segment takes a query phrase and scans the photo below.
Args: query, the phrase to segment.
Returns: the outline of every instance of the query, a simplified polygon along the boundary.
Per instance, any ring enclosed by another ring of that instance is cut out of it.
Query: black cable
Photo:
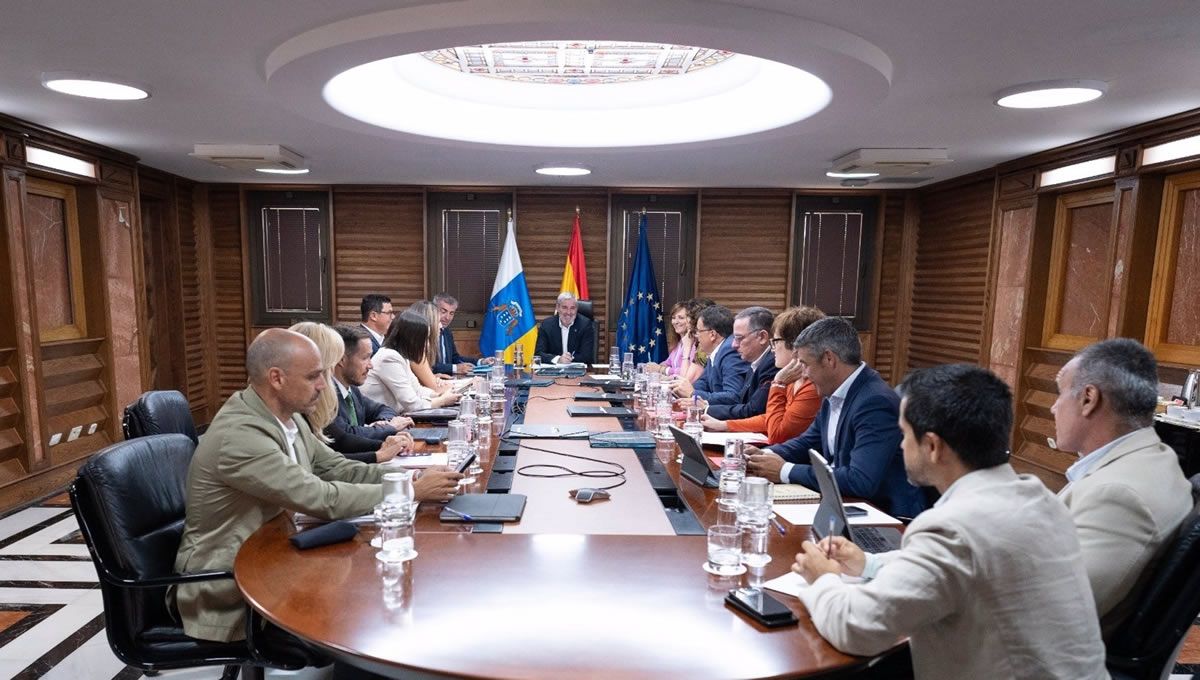
[[[526,477],[535,478],[557,478],[577,476],[592,479],[607,479],[620,478],[619,482],[610,486],[592,487],[602,490],[614,489],[625,484],[627,480],[625,476],[628,470],[622,465],[615,462],[533,446],[523,442],[515,442],[502,436],[500,442],[515,443],[520,447],[531,450],[612,466],[619,470],[573,470],[565,466],[552,464],[529,464],[516,469],[516,474]],[[552,474],[548,473],[540,474],[527,471],[533,469],[546,469],[560,471]]]

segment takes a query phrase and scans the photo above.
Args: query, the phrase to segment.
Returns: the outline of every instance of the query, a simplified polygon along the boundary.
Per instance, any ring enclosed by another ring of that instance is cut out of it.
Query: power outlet
[[[93,435],[97,431],[98,423],[91,423],[88,427],[87,431],[87,435]]]
[[[82,425],[77,425],[71,429],[68,435],[67,440],[68,442],[72,442],[79,438],[82,432]]]
[[[55,433],[50,436],[49,442],[49,446],[53,447],[60,443],[62,439],[62,433]]]

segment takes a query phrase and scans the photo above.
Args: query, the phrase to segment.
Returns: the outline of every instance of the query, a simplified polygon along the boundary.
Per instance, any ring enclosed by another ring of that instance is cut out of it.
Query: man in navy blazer
[[[452,332],[450,327],[459,305],[459,301],[449,293],[443,292],[432,297],[439,314],[440,332],[438,350],[432,365],[434,373],[452,375],[456,367],[462,372],[469,372],[475,363],[492,364],[495,358],[489,357],[484,360],[461,355],[457,350]]]
[[[828,317],[812,324],[799,335],[794,343],[797,358],[806,366],[806,375],[825,398],[815,421],[802,435],[766,449],[749,448],[749,473],[817,489],[818,485],[810,464],[809,448],[820,451],[833,466],[839,488],[844,495],[868,500],[890,514],[900,517],[914,517],[928,506],[924,491],[908,482],[900,446],[902,435],[898,422],[900,397],[877,373],[861,361],[861,348],[856,331],[847,320],[837,317]]]
[[[733,322],[732,347],[744,361],[750,365],[751,369],[739,394],[737,403],[710,405],[708,415],[719,420],[742,419],[765,413],[771,385],[779,369],[775,364],[775,355],[771,348],[771,331],[775,316],[769,310],[760,306],[751,306],[736,314]]]
[[[540,323],[538,331],[535,352],[545,363],[565,363],[578,362],[590,364],[595,362],[595,334],[592,320],[578,314],[577,298],[572,294],[565,291],[559,295],[556,301],[556,314],[547,318]]]
[[[707,354],[708,360],[704,371],[694,384],[682,379],[676,381],[673,385],[673,392],[677,397],[688,398],[697,395],[711,405],[731,405],[739,402],[743,387],[751,370],[750,364],[732,347],[733,315],[728,308],[718,305],[712,305],[702,310],[696,322],[695,336],[699,349]]]
[[[346,350],[341,360],[332,369],[335,386],[338,392],[338,413],[328,430],[357,436],[381,442],[412,424],[411,419],[398,415],[391,407],[362,395],[359,389],[371,367],[370,335],[363,328],[345,325],[334,326],[345,344]]]
[[[372,293],[363,297],[360,304],[361,328],[367,332],[369,337],[372,355],[379,349],[395,314],[390,298],[384,295]]]

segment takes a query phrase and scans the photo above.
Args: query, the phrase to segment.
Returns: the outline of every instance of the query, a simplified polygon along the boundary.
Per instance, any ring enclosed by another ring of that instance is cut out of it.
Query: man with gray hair
[[[445,291],[435,295],[432,300],[438,312],[440,331],[437,355],[432,362],[433,371],[438,374],[445,374],[450,375],[456,372],[465,373],[470,372],[474,363],[487,364],[494,363],[494,357],[488,357],[483,360],[476,358],[463,356],[458,352],[452,331],[451,326],[460,302],[453,296]]]
[[[839,489],[847,496],[867,499],[885,511],[899,517],[915,517],[928,506],[923,490],[908,482],[900,447],[901,433],[898,423],[900,398],[877,373],[863,362],[857,332],[849,322],[839,317],[826,317],[808,326],[794,341],[795,356],[824,400],[816,418],[804,434],[761,451],[750,446],[749,472],[772,480],[801,484],[815,490],[818,485],[810,464],[809,449],[818,450],[833,466]]]
[[[541,321],[538,330],[535,352],[543,362],[558,364],[578,362],[590,364],[595,362],[595,332],[592,320],[578,314],[577,297],[568,291],[558,294],[555,307],[557,313]]]
[[[350,460],[332,450],[318,439],[301,413],[313,406],[323,389],[330,389],[315,342],[290,330],[268,329],[251,342],[245,362],[251,385],[228,398],[199,442],[189,468],[184,528],[175,563],[178,572],[231,571],[239,547],[255,531],[286,508],[328,520],[366,514],[382,500],[381,479],[386,468]],[[245,605],[232,579],[180,585],[172,592],[186,635],[199,639],[226,642],[245,637]],[[445,501],[454,496],[460,473],[428,470],[415,483],[417,500]]]
[[[741,311],[734,317],[731,340],[731,347],[750,368],[735,404],[710,404],[707,414],[717,420],[743,419],[765,413],[771,384],[779,370],[775,363],[775,355],[771,348],[771,331],[775,315],[763,306],[751,306]]]
[[[1065,472],[1069,484],[1058,494],[1069,510],[1079,536],[1083,558],[1106,637],[1133,610],[1139,582],[1152,571],[1149,567],[1192,507],[1191,486],[1183,474],[1174,451],[1162,443],[1152,426],[1158,385],[1156,359],[1143,345],[1129,338],[1108,339],[1086,347],[1064,365],[1056,377],[1059,394],[1051,409],[1055,419],[1056,447],[1082,457]]]

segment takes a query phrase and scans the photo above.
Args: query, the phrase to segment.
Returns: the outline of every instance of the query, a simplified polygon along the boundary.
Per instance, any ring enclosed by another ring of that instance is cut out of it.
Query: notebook
[[[501,494],[473,493],[459,495],[453,498],[441,512],[439,516],[443,522],[515,522],[521,518],[526,502],[526,496],[521,494]]]
[[[795,503],[812,503],[819,502],[821,497],[820,493],[798,484],[777,484],[773,485],[773,502],[786,504]]]
[[[448,454],[445,452],[435,452],[417,455],[403,455],[397,456],[387,463],[382,465],[401,467],[409,469],[418,469],[439,466],[444,466],[448,465]]]
[[[459,416],[459,409],[455,408],[432,408],[408,412],[405,415],[419,421],[447,421],[455,419]]]

